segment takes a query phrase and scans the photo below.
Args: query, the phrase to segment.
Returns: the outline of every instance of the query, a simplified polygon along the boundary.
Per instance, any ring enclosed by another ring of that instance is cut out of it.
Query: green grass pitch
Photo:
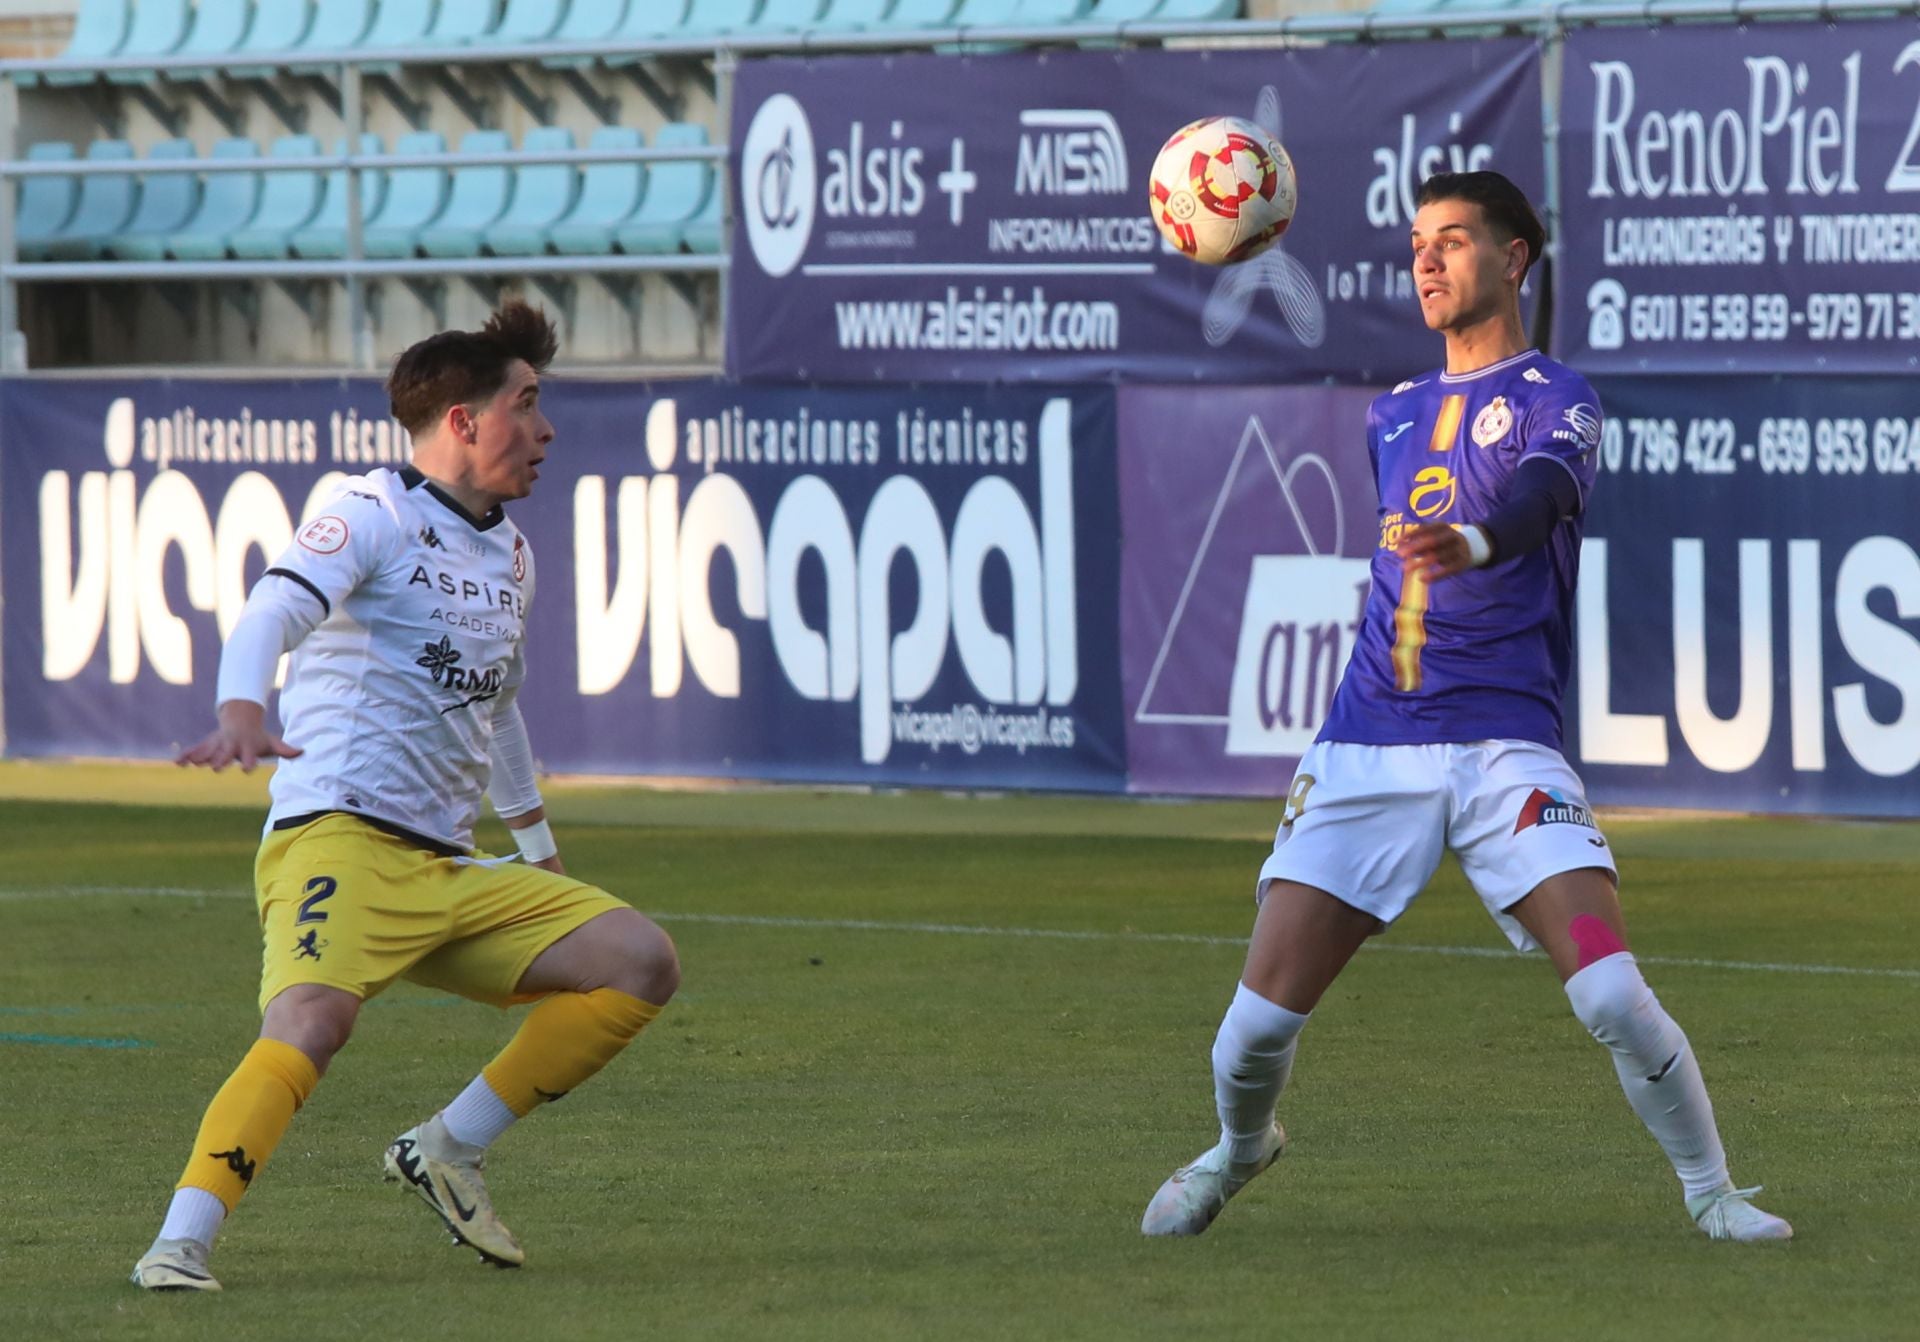
[[[602,1076],[506,1135],[489,1161],[496,1204],[529,1250],[524,1271],[496,1272],[449,1243],[423,1207],[377,1177],[383,1144],[452,1096],[509,1034],[515,1017],[402,985],[378,1000],[220,1240],[220,1297],[144,1296],[124,1276],[153,1233],[203,1106],[252,1038],[259,937],[246,885],[260,821],[260,782],[153,770],[0,766],[7,863],[0,881],[0,1333],[11,1339],[747,1338],[1870,1339],[1920,1336],[1920,887],[1920,826],[1620,818],[1610,823],[1637,952],[1702,1059],[1738,1180],[1762,1183],[1799,1238],[1778,1248],[1708,1244],[1688,1223],[1672,1176],[1541,961],[1511,956],[1451,865],[1401,924],[1358,958],[1315,1015],[1282,1111],[1294,1148],[1198,1240],[1150,1243],[1136,1227],[1154,1187],[1213,1140],[1207,1049],[1239,966],[1273,805],[556,787],[551,804],[568,865],[660,918],[683,952],[685,989],[658,1024]]]

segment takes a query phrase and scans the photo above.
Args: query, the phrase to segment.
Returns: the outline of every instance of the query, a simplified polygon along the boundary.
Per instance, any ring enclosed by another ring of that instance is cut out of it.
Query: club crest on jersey
[[[516,582],[524,582],[526,575],[527,563],[524,538],[516,534],[511,564],[512,575]]]
[[[1513,415],[1503,396],[1498,396],[1478,413],[1471,428],[1471,435],[1476,444],[1483,448],[1488,447],[1504,438],[1513,427]]]
[[[1573,824],[1592,829],[1594,825],[1591,810],[1584,804],[1570,799],[1557,789],[1534,788],[1521,808],[1513,833],[1518,834],[1531,827],[1550,824]]]

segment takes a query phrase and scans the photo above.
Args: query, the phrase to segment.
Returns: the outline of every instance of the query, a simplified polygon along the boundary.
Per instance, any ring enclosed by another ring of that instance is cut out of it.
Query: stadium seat
[[[299,46],[314,22],[315,12],[312,0],[269,0],[256,6],[253,19],[235,50],[236,54],[247,55],[257,54],[273,58],[283,57]],[[233,69],[230,73],[236,78],[259,79],[269,77],[276,67],[271,65]]]
[[[133,213],[138,192],[131,174],[87,176],[79,179],[79,205],[58,233],[46,242],[42,255],[54,261],[86,261],[100,259],[105,241],[125,227]],[[130,161],[134,156],[132,146],[124,140],[98,140],[90,145],[86,156],[89,162]]]
[[[452,183],[443,211],[419,232],[419,247],[426,255],[440,257],[472,257],[480,254],[486,228],[505,213],[511,190],[512,168],[496,165],[455,166],[452,173]],[[460,154],[501,153],[512,149],[510,138],[502,131],[480,130],[467,133],[459,143]]]
[[[1223,20],[1239,17],[1241,12],[1241,0],[1163,0],[1152,16],[1154,22],[1177,22]]]
[[[818,24],[823,28],[844,30],[881,27],[887,13],[894,6],[894,0],[828,0]]]
[[[123,58],[171,55],[187,37],[190,15],[187,0],[142,0],[133,12],[126,40],[115,55]],[[108,72],[109,82],[123,84],[151,83],[157,76],[156,71],[135,69]]]
[[[336,169],[327,173],[318,207],[311,219],[291,234],[288,246],[293,255],[310,259],[338,259],[347,256],[348,189],[347,169]],[[379,216],[387,182],[387,172],[377,169],[357,169],[361,174],[362,219],[371,220]],[[362,133],[360,153],[376,155],[384,151],[378,134]],[[334,144],[334,153],[345,153],[345,140]]]
[[[614,252],[616,227],[634,214],[646,190],[646,165],[637,161],[626,163],[594,163],[584,167],[579,193],[570,212],[550,228],[549,235],[555,251],[571,255],[605,255]],[[595,130],[587,146],[592,149],[639,148],[644,142],[639,130],[624,126],[604,126]]]
[[[1021,0],[961,0],[948,21],[957,26],[1007,26],[1017,22],[1015,15]]]
[[[882,29],[891,28],[905,29],[944,26],[949,22],[957,5],[957,0],[898,0],[891,9],[875,26]]]
[[[580,188],[580,172],[573,164],[525,164],[513,170],[512,197],[503,215],[483,231],[486,250],[498,255],[538,255],[546,253],[552,226],[571,211]],[[543,126],[529,131],[523,139],[522,149],[531,153],[570,150],[575,146],[570,130]]]
[[[1145,21],[1151,18],[1160,7],[1162,0],[1094,0],[1093,7],[1085,17],[1088,23],[1111,24],[1121,22]]]
[[[141,177],[137,206],[123,230],[105,241],[103,249],[109,257],[133,260],[159,260],[165,257],[166,239],[186,224],[198,206],[202,187],[194,174],[172,173]],[[183,138],[161,141],[149,147],[146,160],[192,159],[198,155],[193,142]]]
[[[621,249],[627,253],[664,254],[680,251],[686,225],[700,213],[713,189],[713,167],[704,160],[678,160],[652,164],[644,196],[636,214],[616,228],[615,237]],[[655,148],[683,148],[709,143],[705,126],[689,123],[667,123],[655,136]]]
[[[749,32],[793,32],[817,27],[824,7],[823,0],[763,0],[762,5],[752,18],[738,30]]]
[[[419,49],[427,44],[427,36],[435,16],[436,0],[380,0],[372,22],[357,45],[367,49]],[[394,63],[369,63],[362,68],[366,74],[393,74],[398,68]]]
[[[492,45],[521,45],[549,40],[553,37],[568,7],[566,0],[507,0],[506,8],[498,24],[487,39]]]
[[[697,0],[689,8],[675,35],[686,36],[721,35],[740,32],[750,27],[763,7],[763,0]]]
[[[610,44],[644,42],[652,39],[682,35],[693,6],[692,0],[630,0],[624,15],[617,27],[606,36]],[[641,58],[631,53],[609,52],[602,61],[610,67],[636,63]]]
[[[720,174],[716,172],[710,175],[708,192],[699,211],[684,224],[680,244],[688,252],[703,254],[717,254],[721,252],[724,234],[722,208],[724,186]]]
[[[1084,19],[1090,6],[1091,0],[1019,0],[1012,21],[1019,24],[1039,24],[1046,23],[1069,24]]]
[[[21,180],[15,215],[15,237],[18,256],[24,260],[44,259],[48,242],[58,235],[75,212],[79,194],[77,179],[72,177],[30,177]],[[75,157],[73,145],[63,142],[43,142],[30,145],[25,158],[31,162],[69,162]]]
[[[347,50],[363,45],[372,46],[369,30],[374,21],[375,0],[317,0],[313,19],[296,47],[302,53],[330,50]],[[302,75],[332,73],[337,67],[296,63],[289,66],[293,73]]]
[[[322,175],[317,169],[307,167],[289,170],[265,172],[257,210],[245,226],[233,233],[229,243],[234,256],[245,259],[282,259],[290,253],[292,235],[316,216],[322,191]],[[269,149],[269,157],[293,159],[316,157],[320,151],[319,141],[310,135],[290,135],[275,140]]]
[[[572,0],[559,27],[552,33],[551,40],[560,43],[585,43],[615,40],[624,20],[629,16],[630,8],[656,13],[663,8],[673,8],[653,0],[626,0]],[[549,68],[583,68],[593,64],[593,57],[550,57],[541,62]]]
[[[469,45],[486,41],[500,20],[500,0],[455,0],[440,5],[425,39],[426,45],[440,47]]]
[[[77,68],[46,72],[43,80],[50,85],[65,85],[94,82],[99,72],[88,67],[94,61],[115,55],[126,39],[132,14],[130,0],[83,0],[76,15],[70,43],[59,58],[62,62]],[[30,74],[15,76],[19,83],[29,85],[43,77]]]
[[[198,0],[187,37],[172,53],[179,56],[224,57],[234,52],[246,36],[253,11],[249,0]],[[211,67],[168,70],[167,77],[171,79],[208,79],[216,73]],[[274,4],[282,4],[285,0],[274,0]]]
[[[230,237],[254,217],[260,196],[261,176],[258,171],[209,173],[197,207],[188,220],[165,240],[166,250],[175,258],[211,260],[226,258]],[[237,137],[216,141],[212,153],[213,158],[253,157],[260,153],[252,139]]]
[[[445,167],[396,168],[390,173],[378,212],[369,214],[363,233],[364,252],[368,257],[401,258],[414,256],[421,230],[440,216],[447,199],[449,175]],[[445,153],[445,139],[439,132],[425,131],[404,135],[393,145],[395,154]]]

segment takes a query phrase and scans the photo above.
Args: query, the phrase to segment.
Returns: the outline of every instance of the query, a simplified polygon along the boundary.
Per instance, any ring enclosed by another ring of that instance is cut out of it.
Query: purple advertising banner
[[[1910,19],[1876,21],[1575,29],[1567,34],[1559,143],[1561,241],[1558,256],[1554,353],[1586,372],[1909,371],[1920,366],[1920,37]]]
[[[961,786],[1119,790],[1125,770],[1117,672],[1114,399],[1112,388],[750,389],[709,382],[648,385],[555,378],[542,403],[560,431],[537,494],[510,507],[539,557],[528,629],[529,692],[520,699],[541,763],[556,770]],[[0,588],[8,618],[1,657],[8,753],[166,756],[210,727],[219,648],[259,574],[345,474],[404,463],[411,448],[374,380],[0,380]]]
[[[1354,388],[1135,388],[1120,390],[1121,662],[1130,786],[1133,791],[1284,796],[1297,761],[1319,729],[1353,644],[1377,536],[1377,505],[1365,441],[1365,412],[1374,390]]]
[[[1469,42],[1360,44],[1254,51],[1120,51],[749,60],[738,71],[732,117],[739,216],[729,282],[728,365],[735,377],[783,380],[902,381],[946,380],[1383,381],[1431,358],[1407,272],[1409,229],[1419,182],[1436,171],[1494,167],[1540,200],[1544,180],[1538,47],[1526,39]],[[1148,214],[1149,170],[1162,142],[1187,122],[1217,113],[1244,116],[1279,133],[1296,163],[1301,201],[1292,227],[1268,253],[1232,267],[1207,268],[1164,246]]]

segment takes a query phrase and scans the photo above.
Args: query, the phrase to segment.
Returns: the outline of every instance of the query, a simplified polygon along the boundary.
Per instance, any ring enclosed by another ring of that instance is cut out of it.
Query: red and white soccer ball
[[[1173,134],[1157,155],[1150,173],[1151,215],[1163,236],[1180,252],[1207,265],[1224,265],[1245,260],[1268,248],[1287,229],[1296,208],[1297,185],[1291,157],[1273,134],[1240,117],[1216,116],[1194,121]]]

